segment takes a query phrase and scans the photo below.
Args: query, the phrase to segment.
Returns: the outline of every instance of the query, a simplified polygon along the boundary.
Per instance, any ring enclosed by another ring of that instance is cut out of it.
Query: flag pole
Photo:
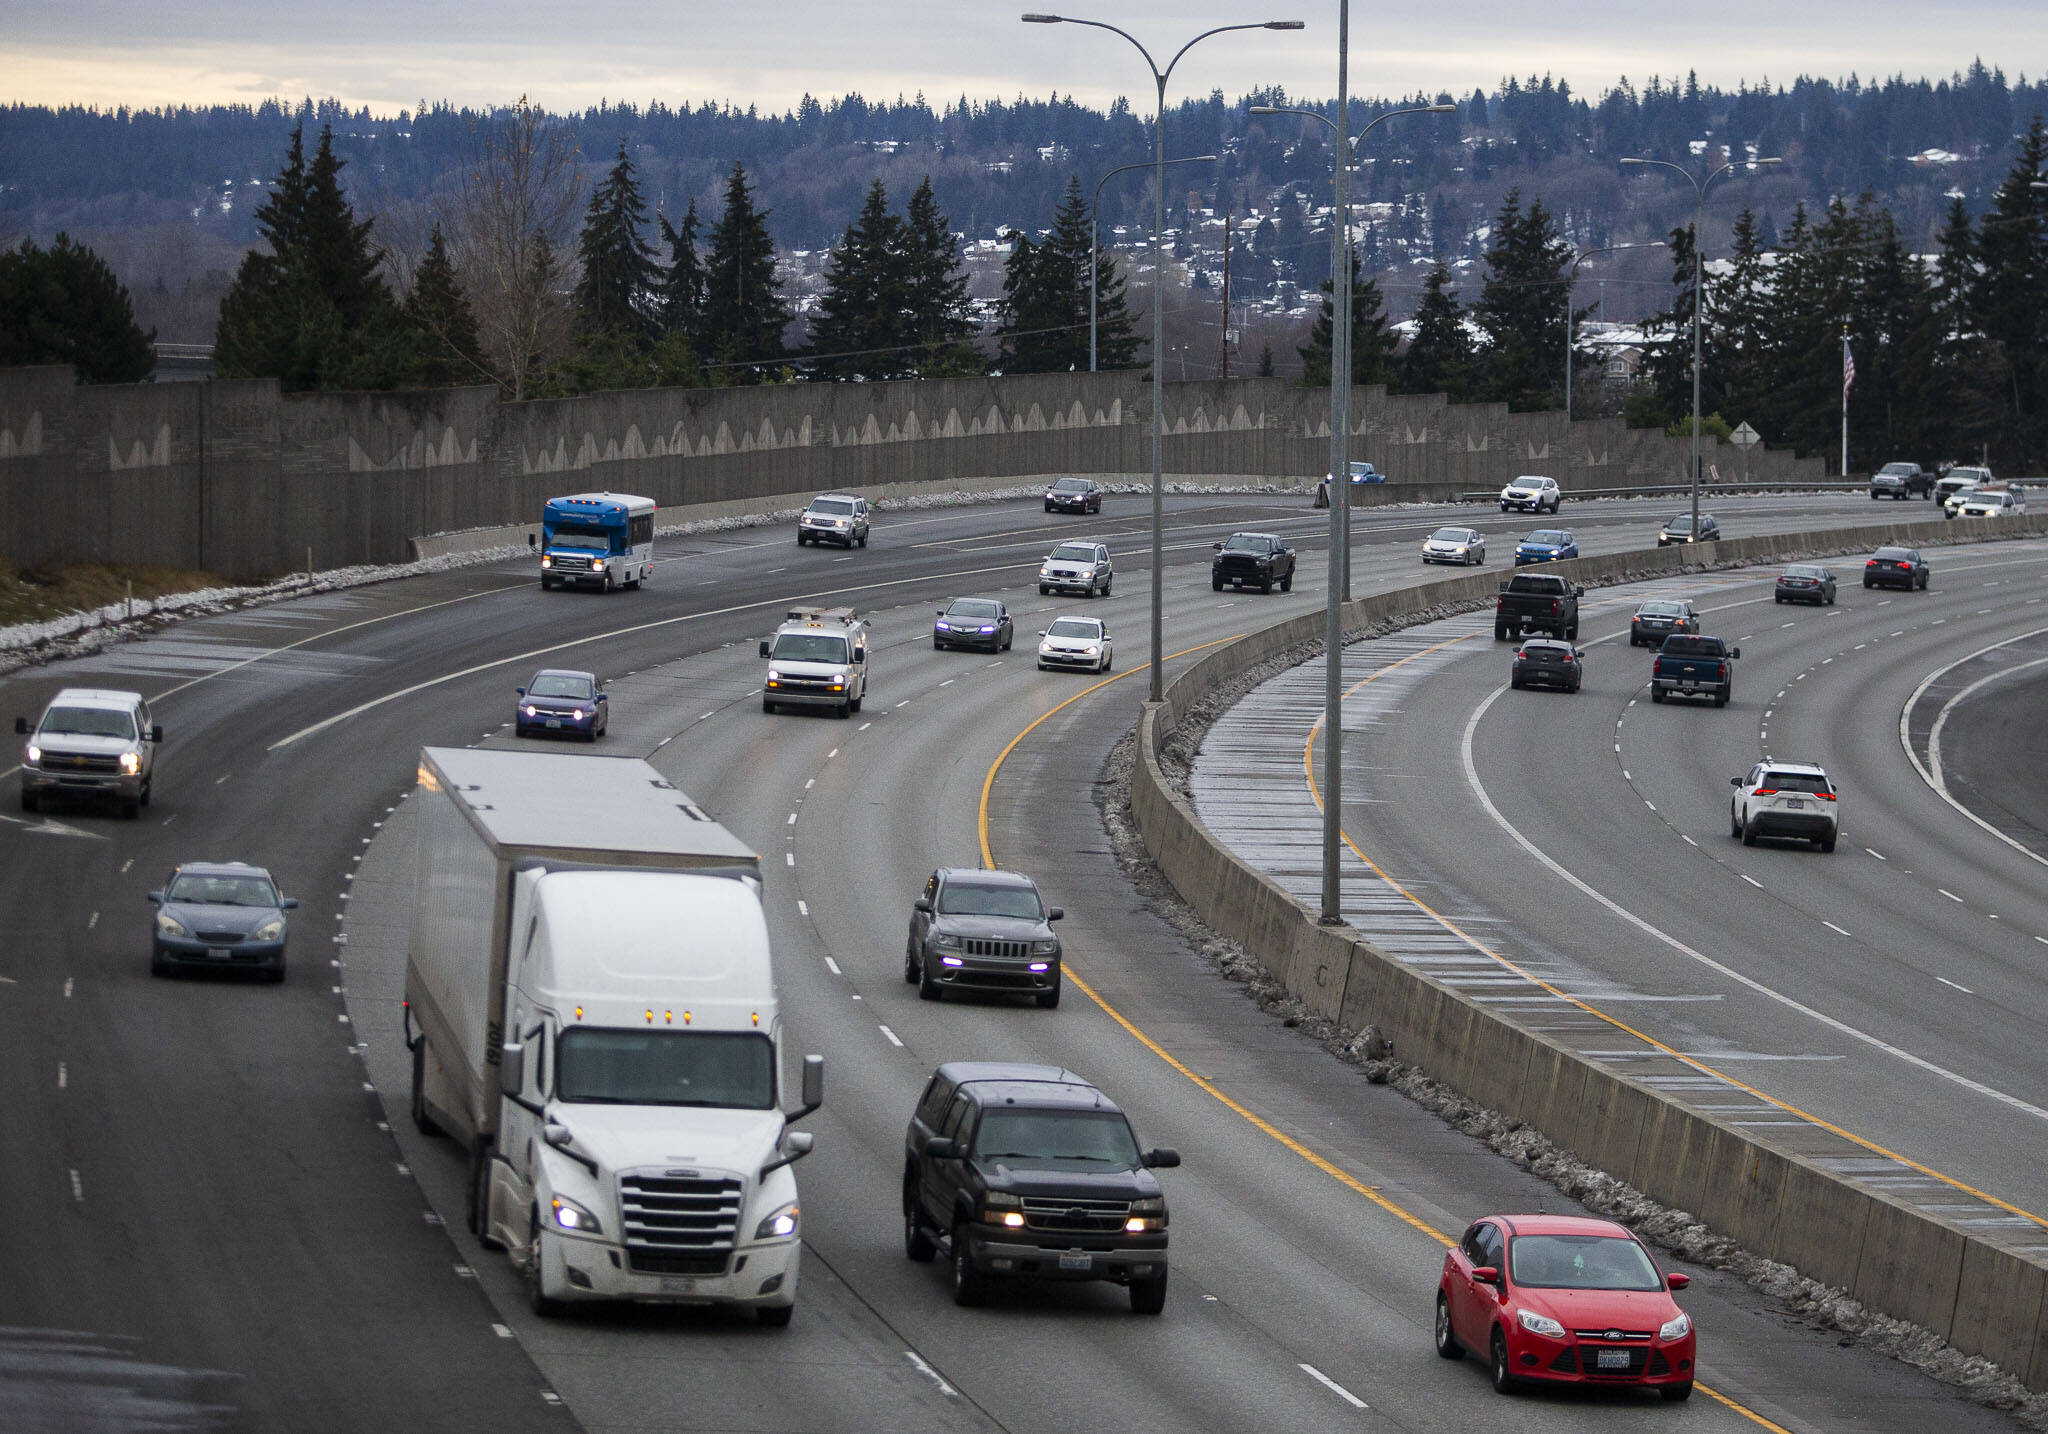
[[[1848,325],[1845,321],[1843,325],[1842,352],[1841,438],[1841,479],[1847,482],[1849,475],[1849,421],[1848,410],[1849,392],[1853,377],[1853,361],[1850,348]]]

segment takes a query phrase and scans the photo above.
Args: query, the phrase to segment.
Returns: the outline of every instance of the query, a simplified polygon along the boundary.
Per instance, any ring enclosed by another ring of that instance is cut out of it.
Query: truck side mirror
[[[1048,909],[1047,918],[1047,922],[1055,922],[1063,919],[1065,914],[1063,908],[1055,906]]]
[[[544,1125],[542,1136],[545,1143],[556,1149],[566,1149],[574,1142],[573,1132],[565,1125],[550,1121]]]
[[[505,1096],[518,1097],[524,1086],[525,1046],[518,1042],[504,1042],[500,1049],[500,1090]]]
[[[527,689],[523,686],[515,689],[516,695],[522,697],[526,696]]]
[[[1742,655],[1739,647],[1731,649],[1730,654],[1731,659],[1739,659]]]
[[[1175,1168],[1180,1166],[1181,1158],[1178,1152],[1172,1148],[1160,1147],[1145,1152],[1141,1158],[1142,1164],[1148,1168]]]
[[[824,1095],[824,1058],[817,1054],[808,1054],[804,1057],[801,1081],[801,1094],[804,1108],[802,1114],[809,1114],[822,1106]]]
[[[1220,553],[1223,548],[1223,543],[1219,541],[1212,545],[1213,550]]]
[[[929,1158],[936,1160],[951,1160],[963,1158],[964,1150],[958,1140],[939,1138],[931,1141],[926,1145],[924,1153]]]
[[[1574,587],[1574,597],[1584,597],[1585,590],[1583,586],[1579,585]]]
[[[537,535],[531,532],[526,535],[528,546],[531,548],[537,546]]]
[[[920,897],[914,901],[914,911],[929,914],[933,912],[934,908],[930,900]]]
[[[761,658],[769,658],[771,650],[771,645],[770,641],[765,639],[760,642],[759,649],[759,654]]]
[[[163,728],[159,725],[153,725],[150,729],[150,740],[155,743],[161,743],[164,739]]]
[[[25,717],[17,716],[14,723],[16,733],[22,735],[30,734],[31,730],[30,725]]]

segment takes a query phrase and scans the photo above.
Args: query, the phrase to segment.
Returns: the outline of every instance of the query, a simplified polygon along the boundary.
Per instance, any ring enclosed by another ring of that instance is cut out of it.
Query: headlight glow
[[[259,941],[268,941],[282,938],[286,925],[284,918],[276,917],[257,927],[252,934],[252,939]]]
[[[781,678],[780,671],[771,667],[766,674],[767,680],[771,683],[778,682]]]
[[[761,1221],[755,1232],[755,1240],[783,1239],[794,1236],[798,1232],[800,1217],[800,1207],[793,1203],[778,1210]]]
[[[156,926],[159,933],[163,935],[182,938],[189,938],[191,933],[184,923],[168,913],[159,911],[156,918]]]
[[[29,765],[39,764],[42,756],[41,748],[34,744],[29,744],[26,749],[26,760]]]
[[[1529,1310],[1517,1308],[1517,1320],[1523,1328],[1533,1333],[1552,1338],[1562,1338],[1565,1333],[1563,1326],[1556,1320]]]
[[[1084,653],[1089,656],[1097,656],[1100,652],[1100,648],[1099,644],[1086,644],[1083,649]]]
[[[543,555],[540,560],[540,566],[544,569],[550,568],[552,564],[551,556]]]
[[[1692,1327],[1689,1315],[1681,1311],[1677,1316],[1661,1325],[1658,1334],[1660,1340],[1670,1341],[1682,1338],[1690,1332]]]
[[[950,624],[944,619],[936,620],[935,626],[937,630],[950,631]]]
[[[1042,955],[1056,954],[1059,950],[1059,943],[1056,938],[1034,942],[1032,949],[1033,954]]]
[[[980,626],[978,630],[980,634],[993,634],[996,630],[993,625]]]
[[[591,1235],[602,1235],[600,1223],[588,1210],[576,1203],[557,1196],[551,1199],[551,1209],[555,1223],[563,1229]]]
[[[140,759],[139,754],[132,752],[122,752],[119,758],[119,764],[121,772],[126,775],[135,775],[139,773],[140,767]]]
[[[601,558],[592,560],[592,571],[603,571],[605,568],[605,561]]]
[[[525,716],[532,717],[537,715],[537,708],[531,704],[525,704],[522,710]]]

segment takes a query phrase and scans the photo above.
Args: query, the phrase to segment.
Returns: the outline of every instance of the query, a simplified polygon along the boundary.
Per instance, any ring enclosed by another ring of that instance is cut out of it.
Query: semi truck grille
[[[1029,1227],[1035,1230],[1095,1234],[1120,1233],[1130,1212],[1129,1201],[1080,1199],[1068,1200],[1027,1198],[1022,1203]]]
[[[682,1176],[641,1171],[620,1176],[624,1242],[635,1268],[653,1270],[642,1259],[664,1260],[685,1257],[709,1261],[720,1271],[736,1243],[743,1196],[743,1182],[735,1176],[712,1174]]]
[[[631,1271],[642,1274],[665,1275],[715,1276],[725,1275],[729,1256],[724,1253],[705,1255],[664,1253],[638,1248],[628,1248],[628,1259]]]

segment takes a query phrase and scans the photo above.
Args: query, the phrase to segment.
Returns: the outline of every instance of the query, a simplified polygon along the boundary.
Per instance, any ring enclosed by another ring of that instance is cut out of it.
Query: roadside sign
[[[1731,442],[1740,448],[1746,450],[1760,442],[1760,435],[1745,421],[1731,433]]]

